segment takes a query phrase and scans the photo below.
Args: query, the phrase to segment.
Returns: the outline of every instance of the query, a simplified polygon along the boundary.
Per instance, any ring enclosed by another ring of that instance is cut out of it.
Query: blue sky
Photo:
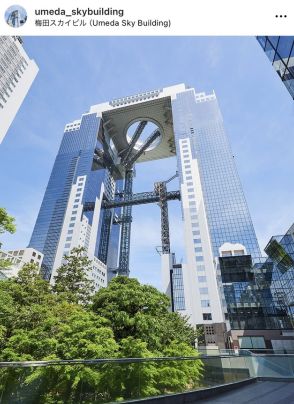
[[[28,244],[66,123],[80,117],[92,105],[116,98],[183,82],[199,91],[216,92],[259,242],[262,249],[271,235],[284,233],[294,220],[294,190],[293,186],[294,170],[294,102],[274,71],[255,38],[251,37],[24,37],[25,50],[39,65],[40,71],[30,91],[0,147],[0,206],[4,206],[16,218],[17,234],[0,236],[4,249],[24,247]],[[132,237],[131,274],[140,280],[160,287],[160,258],[154,248],[160,244],[159,208],[155,205],[146,205],[133,208],[134,218]],[[176,170],[174,158],[155,162],[147,168],[146,164],[137,165],[135,191],[152,190],[154,181],[169,178]],[[171,233],[172,247],[181,261],[183,254],[180,208],[179,202],[171,201],[170,206]],[[169,189],[177,189],[177,181],[170,183]]]

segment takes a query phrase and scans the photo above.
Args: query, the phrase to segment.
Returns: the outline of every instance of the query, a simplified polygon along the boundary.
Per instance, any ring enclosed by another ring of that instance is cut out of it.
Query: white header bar
[[[51,35],[74,36],[152,36],[161,35],[165,36],[178,35],[294,35],[294,0],[275,1],[269,0],[185,0],[177,1],[163,0],[60,0],[17,0],[18,5],[26,9],[27,19],[21,14],[11,16],[11,8],[14,4],[12,0],[0,0],[0,35],[41,36]],[[6,24],[9,17],[10,25]]]

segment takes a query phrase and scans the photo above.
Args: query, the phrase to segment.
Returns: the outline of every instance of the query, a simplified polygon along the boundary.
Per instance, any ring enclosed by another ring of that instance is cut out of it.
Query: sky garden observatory
[[[164,290],[171,298],[172,309],[189,316],[192,324],[206,324],[220,347],[225,347],[223,340],[225,320],[215,267],[217,257],[231,250],[238,255],[250,254],[253,258],[260,257],[260,251],[227,136],[215,93],[206,94],[182,84],[172,86],[118,99],[92,106],[89,111],[66,125],[63,136],[29,245],[44,254],[42,267],[43,277],[52,280],[65,254],[75,247],[84,246],[92,263],[92,276],[97,290],[107,285],[108,281],[117,274],[129,276],[130,241],[132,225],[132,206],[158,203],[162,220],[158,225],[158,231],[161,235],[161,272]],[[167,158],[177,156],[177,173],[165,181],[156,181],[153,188],[137,194],[133,192],[136,164],[147,161],[151,166],[154,160]],[[177,262],[170,240],[168,206],[170,200],[180,200],[182,211],[182,224],[184,233],[185,257],[183,264]],[[172,191],[167,190],[167,185],[171,180]]]

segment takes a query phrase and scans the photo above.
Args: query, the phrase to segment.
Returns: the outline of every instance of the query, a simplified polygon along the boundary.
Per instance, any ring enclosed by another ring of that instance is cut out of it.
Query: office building
[[[62,265],[64,255],[68,255],[74,247],[83,246],[92,262],[92,277],[96,290],[107,284],[105,255],[100,259],[103,254],[103,247],[100,243],[100,234],[104,213],[101,213],[101,203],[104,195],[111,200],[114,196],[115,183],[108,169],[104,166],[98,154],[103,152],[102,144],[97,137],[102,118],[97,117],[96,112],[82,115],[80,120],[75,121],[66,125],[62,141],[52,171],[29,246],[37,249],[45,255],[42,266],[42,272],[45,279],[50,279],[53,283],[56,270]],[[86,210],[86,202],[93,202],[94,206],[92,211]],[[108,216],[106,212],[107,220],[112,220]]]
[[[271,63],[277,73],[294,100],[294,36],[257,36],[258,41]]]
[[[294,349],[294,305],[293,292],[294,270],[294,226],[292,226],[284,236],[273,236],[265,248],[268,258],[252,258],[243,246],[228,243],[220,248],[220,254],[217,267],[217,276],[220,281],[220,292],[227,327],[228,345],[235,348],[252,349],[259,351],[266,349],[274,350],[276,352],[287,352],[292,353]]]
[[[5,279],[17,276],[18,272],[24,265],[28,263],[32,263],[36,265],[40,268],[42,263],[43,258],[43,254],[36,250],[32,248],[26,248],[22,249],[19,249],[7,251],[0,250],[0,260],[5,262],[9,262],[9,266],[4,268],[0,268],[0,279]]]
[[[1,36],[0,39],[0,124],[0,143],[1,143],[18,111],[32,84],[39,70],[34,60],[30,59],[23,47],[23,43],[20,37]]]
[[[294,282],[294,224],[293,224],[284,235],[274,236],[272,237],[265,248],[265,251],[268,256],[267,262],[273,262],[273,275],[272,280],[273,296],[286,310],[288,315],[294,327],[294,290],[293,286]]]
[[[207,330],[207,342],[218,345],[224,344],[225,322],[216,276],[215,259],[219,254],[219,248],[226,243],[241,243],[254,258],[261,255],[228,140],[215,94],[198,93],[192,88],[181,84],[174,86],[122,98],[94,106],[78,120],[66,125],[63,139],[52,172],[30,243],[31,247],[36,248],[44,253],[43,268],[44,276],[50,279],[62,261],[62,256],[78,244],[86,247],[88,256],[96,262],[98,268],[108,274],[108,280],[115,274],[128,275],[132,213],[132,205],[158,202],[161,210],[161,225],[157,230],[161,231],[162,277],[164,291],[173,298],[173,308],[189,316],[192,324],[204,324]],[[134,194],[131,187],[135,179],[135,164],[171,157],[177,155],[178,181],[177,191],[167,191],[166,181],[155,183],[154,191]],[[168,221],[168,200],[181,199],[185,240],[185,263],[177,263],[170,244]]]

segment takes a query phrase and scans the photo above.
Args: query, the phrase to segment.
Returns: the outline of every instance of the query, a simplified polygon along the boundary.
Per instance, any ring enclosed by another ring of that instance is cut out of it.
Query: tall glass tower
[[[95,113],[83,114],[81,119],[66,125],[64,135],[52,171],[35,226],[29,245],[33,246],[44,254],[42,269],[45,278],[53,280],[56,268],[60,267],[64,255],[68,254],[71,249],[78,246],[85,247],[88,257],[92,260],[93,268],[92,274],[96,288],[107,285],[106,272],[107,256],[100,244],[100,236],[105,218],[101,210],[101,206],[103,195],[111,199],[114,195],[116,183],[109,171],[100,161],[100,157],[103,153],[103,147],[97,136],[101,120]],[[112,252],[112,259],[115,260],[115,252]],[[87,204],[91,204],[91,209],[87,209]],[[113,242],[118,242],[114,238]]]
[[[174,131],[176,143],[180,181],[185,239],[186,263],[183,267],[183,277],[185,292],[186,314],[190,316],[193,324],[207,324],[209,328],[208,333],[211,337],[210,343],[218,343],[218,337],[221,341],[224,329],[222,325],[225,321],[222,306],[223,302],[218,289],[215,262],[220,253],[220,249],[225,245],[235,245],[237,250],[242,248],[254,257],[260,257],[260,252],[257,240],[228,139],[224,129],[223,120],[215,94],[196,93],[193,88],[186,88],[176,94],[172,101],[172,108]]]
[[[128,274],[128,262],[132,218],[130,205],[160,201],[162,205],[167,202],[168,193],[145,192],[136,195],[132,193],[132,175],[134,164],[177,156],[185,242],[185,263],[177,264],[169,244],[167,209],[158,230],[162,234],[162,271],[163,287],[167,294],[174,296],[174,308],[189,316],[192,324],[204,324],[208,326],[211,343],[217,343],[218,336],[223,336],[224,317],[217,279],[215,260],[228,244],[238,251],[245,250],[254,257],[260,257],[260,251],[227,136],[225,132],[222,118],[215,94],[198,93],[192,88],[181,84],[174,86],[125,97],[91,107],[90,112],[77,121],[66,125],[65,132],[53,169],[32,237],[30,245],[44,254],[43,267],[48,279],[62,262],[62,256],[77,245],[84,245],[97,270],[95,276],[106,270],[117,269],[119,273]],[[117,188],[124,180],[124,190]]]
[[[279,76],[292,97],[294,99],[294,36],[258,36],[257,39],[262,48]]]

